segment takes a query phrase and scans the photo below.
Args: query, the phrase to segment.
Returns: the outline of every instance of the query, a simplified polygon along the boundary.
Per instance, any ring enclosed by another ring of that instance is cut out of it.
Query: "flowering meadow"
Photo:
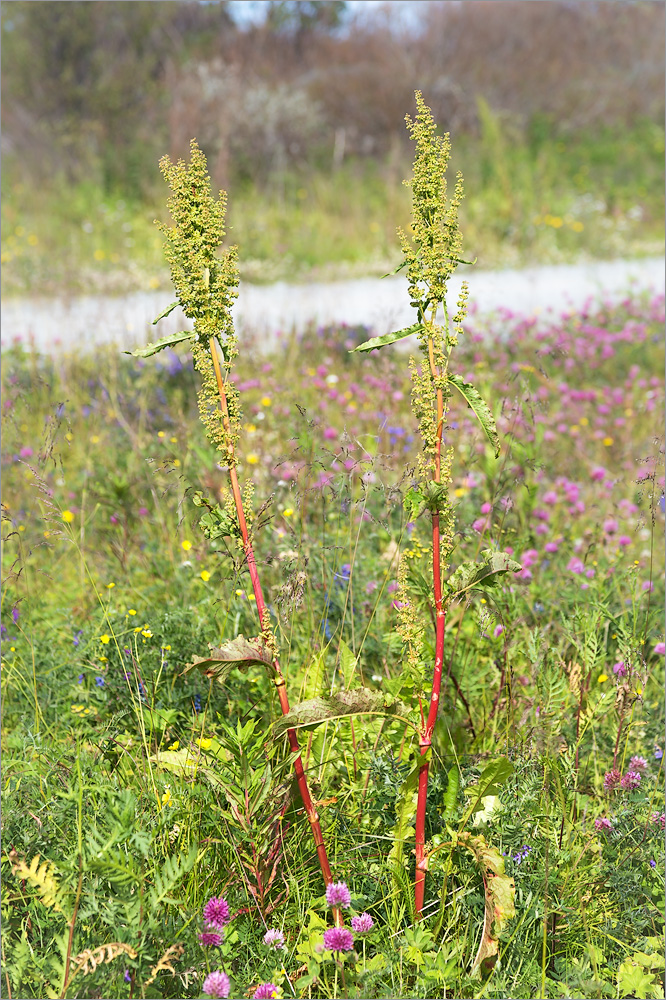
[[[134,997],[266,996],[331,997],[658,997],[662,994],[663,868],[663,402],[660,367],[664,300],[627,300],[616,306],[593,303],[579,314],[527,319],[507,312],[486,323],[470,318],[459,348],[459,370],[481,387],[496,416],[502,451],[496,460],[462,399],[452,401],[446,436],[454,446],[455,565],[485,549],[508,552],[522,567],[493,587],[472,590],[448,612],[440,720],[434,739],[426,831],[431,852],[422,921],[412,912],[414,795],[404,785],[417,751],[400,714],[335,719],[299,729],[302,755],[337,883],[326,892],[291,769],[272,685],[258,667],[230,670],[223,684],[187,666],[223,641],[258,631],[246,567],[227,540],[201,537],[193,493],[218,496],[225,477],[196,420],[194,376],[184,351],[137,362],[114,351],[49,359],[12,347],[3,364],[3,699],[3,977],[7,996]],[[238,457],[255,490],[254,543],[293,701],[363,689],[418,709],[418,694],[405,682],[401,641],[396,634],[398,557],[404,552],[416,579],[426,571],[429,541],[423,515],[408,521],[402,502],[413,472],[415,436],[404,353],[349,354],[371,331],[336,327],[283,338],[270,358],[244,343],[234,374],[244,410]],[[489,978],[469,974],[484,926],[484,880],[458,837],[461,820],[495,852],[515,885],[515,916],[501,930],[498,962]],[[477,793],[488,760],[507,761],[501,780]],[[339,930],[329,902],[342,906]]]
[[[193,139],[190,164],[161,159],[173,224],[161,226],[173,282],[179,302],[195,327],[125,355],[115,348],[45,358],[14,344],[3,364],[3,724],[2,975],[7,997],[184,998],[663,997],[663,534],[664,514],[663,388],[660,377],[665,299],[633,296],[563,315],[474,317],[465,283],[450,319],[445,287],[463,252],[458,219],[463,177],[447,195],[448,135],[441,136],[419,91],[416,117],[406,121],[415,146],[411,228],[398,232],[415,324],[381,337],[364,328],[336,327],[280,335],[272,355],[234,336],[232,308],[238,282],[237,248],[224,246],[226,195],[213,196],[205,157]],[[420,360],[391,345],[414,336]]]

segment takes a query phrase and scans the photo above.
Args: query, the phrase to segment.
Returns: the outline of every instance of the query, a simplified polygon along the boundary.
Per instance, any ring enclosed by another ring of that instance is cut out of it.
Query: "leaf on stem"
[[[467,848],[473,855],[480,870],[484,881],[485,908],[483,930],[480,945],[470,971],[472,976],[485,976],[489,975],[497,961],[499,949],[499,938],[506,923],[515,916],[515,885],[512,879],[505,875],[504,859],[498,851],[487,844],[484,837],[463,833],[458,838],[459,846]]]
[[[156,325],[161,319],[166,318],[179,304],[179,300],[173,302],[169,305],[153,320],[152,325]]]
[[[122,352],[135,357],[147,358],[166,348],[170,347],[187,340],[191,340],[195,335],[194,331],[183,331],[163,338],[154,343],[150,343],[145,347],[136,349],[132,352],[128,351]]]
[[[370,351],[374,349],[378,349],[417,333],[422,329],[422,323],[417,323],[407,328],[372,338],[353,349],[349,353]]]
[[[448,373],[448,381],[457,388],[475,414],[480,423],[482,428],[494,450],[496,458],[500,452],[500,442],[494,418],[490,410],[475,387],[470,383],[466,382],[457,374]]]
[[[373,714],[388,716],[396,716],[405,711],[405,706],[391,697],[379,692],[370,691],[366,687],[351,691],[342,691],[329,697],[314,698],[294,706],[289,713],[278,720],[273,725],[274,735],[279,739],[287,730],[317,725],[329,721],[354,715]]]
[[[240,635],[233,640],[224,644],[220,647],[209,646],[210,652],[208,657],[195,657],[191,663],[185,666],[183,674],[195,668],[200,669],[210,679],[216,679],[223,684],[231,670],[236,667],[242,670],[247,670],[250,666],[255,664],[272,667],[272,654],[264,645],[261,637],[249,640]]]
[[[495,585],[498,581],[497,577],[501,574],[520,571],[521,564],[512,559],[505,553],[486,549],[481,552],[482,562],[469,562],[461,564],[449,578],[446,584],[447,597],[449,601],[471,589],[481,587],[487,588]]]

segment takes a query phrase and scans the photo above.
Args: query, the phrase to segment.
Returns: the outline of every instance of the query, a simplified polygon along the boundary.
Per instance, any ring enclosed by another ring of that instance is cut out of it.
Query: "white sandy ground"
[[[416,316],[409,304],[406,279],[401,275],[382,279],[370,278],[327,283],[255,285],[242,282],[233,314],[241,343],[245,331],[252,332],[254,342],[267,349],[274,345],[277,334],[305,330],[311,322],[317,325],[343,322],[350,325],[366,324],[378,335],[410,325]],[[178,309],[155,327],[150,324],[169,302],[169,292],[139,292],[122,297],[101,296],[8,299],[2,303],[2,348],[6,348],[17,340],[44,353],[55,353],[75,347],[86,351],[101,343],[116,343],[119,348],[130,349],[192,326]],[[453,313],[462,279],[469,282],[471,308],[486,314],[505,309],[527,316],[553,311],[554,316],[579,307],[590,300],[620,300],[630,291],[644,290],[664,294],[665,262],[663,257],[627,261],[623,260],[486,272],[462,266],[450,282],[449,310]]]

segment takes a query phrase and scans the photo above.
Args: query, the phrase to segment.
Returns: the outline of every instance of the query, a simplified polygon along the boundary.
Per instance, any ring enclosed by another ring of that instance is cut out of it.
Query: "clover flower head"
[[[621,678],[627,675],[627,664],[623,661],[619,661],[614,664],[613,668],[613,673],[617,676]]]
[[[277,996],[277,987],[271,983],[262,983],[257,988],[253,995],[253,1000],[270,1000],[270,998]]]
[[[641,776],[640,772],[629,769],[621,779],[621,785],[624,790],[631,790],[637,788],[641,782]]]
[[[208,929],[198,935],[200,944],[205,947],[217,947],[221,945],[223,940],[222,934],[217,930]]]
[[[656,812],[651,815],[651,819],[652,823],[660,826],[663,831],[666,824],[666,813],[658,813]]]
[[[606,817],[596,818],[594,823],[596,831],[608,830],[612,830],[612,824],[610,820]]]
[[[225,1000],[229,997],[230,989],[230,981],[228,976],[222,971],[214,971],[207,976],[203,983],[203,992],[207,994],[215,1000]]]
[[[351,900],[351,895],[346,883],[341,881],[336,883],[330,883],[326,889],[326,900],[328,905],[332,907],[340,907],[345,908],[350,906]]]
[[[629,771],[642,773],[646,771],[648,767],[648,762],[644,757],[636,755],[630,759],[629,767]]]
[[[269,929],[264,936],[263,940],[266,945],[277,950],[284,948],[284,935],[282,931],[278,929]]]
[[[204,919],[211,929],[221,930],[229,921],[229,907],[227,901],[221,897],[213,897],[205,904],[203,912]]]
[[[353,916],[351,922],[353,931],[356,933],[365,933],[371,931],[374,925],[374,922],[371,916],[366,912],[365,912],[359,916]]]
[[[335,927],[329,929],[324,932],[324,947],[328,950],[336,952],[342,952],[350,951],[353,947],[353,936],[350,930],[343,927]]]
[[[605,773],[603,785],[604,791],[611,791],[616,789],[619,787],[621,780],[621,776],[616,767]]]

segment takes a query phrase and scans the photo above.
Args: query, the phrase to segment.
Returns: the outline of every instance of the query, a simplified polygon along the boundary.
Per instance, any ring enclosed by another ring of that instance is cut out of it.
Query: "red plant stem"
[[[444,650],[445,616],[442,597],[440,551],[440,519],[438,510],[432,513],[433,582],[436,616],[436,632],[435,657],[430,704],[426,723],[419,734],[420,755],[426,755],[430,749],[438,712],[441,686]],[[429,770],[428,758],[419,767],[415,839],[416,868],[415,881],[415,912],[417,919],[421,916],[424,902],[425,882],[428,860],[425,854],[425,827]],[[443,424],[443,390],[437,388],[437,429],[436,436],[434,482],[441,482],[441,448]],[[434,362],[432,338],[429,342],[429,359],[433,379],[438,374]]]
[[[226,434],[230,481],[247,564],[250,575],[260,622],[263,629],[267,613],[252,544],[249,535],[243,507],[242,497],[236,469],[227,401],[224,383],[214,338],[210,338],[210,348],[218,387],[223,423]],[[332,875],[317,811],[312,800],[302,762],[296,729],[290,728],[287,733],[291,751],[294,755],[294,768],[302,800],[312,831],[314,841],[325,884],[332,883]],[[282,673],[277,655],[273,658],[274,679],[282,714],[287,715],[290,709],[286,688],[286,681]],[[342,924],[340,910],[334,910],[336,923]]]

